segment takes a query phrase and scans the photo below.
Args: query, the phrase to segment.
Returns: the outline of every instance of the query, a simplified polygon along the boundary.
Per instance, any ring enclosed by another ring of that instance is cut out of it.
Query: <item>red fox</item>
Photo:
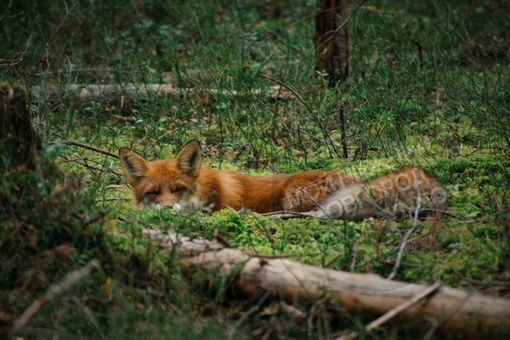
[[[423,211],[444,211],[446,207],[446,192],[439,180],[424,170],[410,167],[382,176],[370,181],[364,181],[358,177],[334,171],[312,171],[264,176],[250,176],[235,172],[202,167],[201,146],[197,140],[192,140],[181,149],[174,159],[149,161],[128,148],[122,147],[119,152],[122,168],[132,188],[135,206],[144,207],[149,204],[171,206],[177,209],[202,208],[214,211],[227,208],[238,210],[246,209],[259,213],[283,211],[292,212],[309,212],[314,211],[317,216],[342,219],[357,220],[373,216],[380,216],[390,218]]]

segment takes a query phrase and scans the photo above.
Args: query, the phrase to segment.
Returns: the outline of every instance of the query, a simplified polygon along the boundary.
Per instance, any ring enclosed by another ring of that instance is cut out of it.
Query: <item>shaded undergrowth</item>
[[[189,139],[198,138],[203,144],[205,165],[255,174],[331,168],[368,179],[406,165],[419,165],[439,177],[449,193],[449,214],[440,222],[420,220],[404,253],[396,279],[421,283],[439,280],[448,285],[502,297],[509,297],[510,212],[510,126],[508,110],[510,94],[507,16],[506,2],[475,3],[430,1],[421,3],[367,2],[351,20],[352,74],[342,92],[326,88],[327,81],[314,72],[313,21],[316,5],[307,1],[277,1],[262,4],[256,1],[158,2],[111,1],[107,3],[80,1],[37,3],[15,1],[2,11],[0,30],[3,40],[0,76],[10,82],[20,82],[27,86],[55,84],[60,89],[56,96],[33,96],[30,105],[34,127],[46,146],[35,171],[12,167],[2,159],[0,197],[0,327],[9,326],[34,300],[74,270],[97,258],[102,267],[72,292],[45,306],[21,335],[28,337],[79,336],[95,338],[152,336],[189,338],[246,337],[288,337],[330,335],[333,323],[342,328],[360,329],[367,319],[344,315],[337,307],[319,305],[296,312],[282,304],[266,306],[244,318],[258,301],[228,300],[228,283],[220,276],[197,272],[189,278],[173,263],[172,256],[150,246],[141,233],[143,227],[172,228],[185,235],[210,238],[216,231],[246,252],[284,256],[317,266],[387,276],[392,271],[402,239],[412,223],[408,221],[365,220],[361,222],[321,221],[310,219],[279,220],[243,212],[224,211],[212,214],[181,215],[171,210],[134,211],[118,162],[113,158],[69,143],[70,139],[115,153],[120,146],[129,146],[151,159],[173,156]],[[165,84],[177,90],[166,97],[151,93],[147,96],[115,95],[83,98],[64,90],[69,84]],[[349,159],[341,159],[340,106],[346,111]],[[416,336],[394,324],[376,334],[382,336]]]

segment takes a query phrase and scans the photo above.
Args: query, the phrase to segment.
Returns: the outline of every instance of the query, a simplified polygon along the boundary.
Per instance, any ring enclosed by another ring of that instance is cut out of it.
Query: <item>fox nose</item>
[[[177,202],[177,197],[166,187],[162,189],[158,198],[158,203],[166,207],[173,207],[176,202]]]

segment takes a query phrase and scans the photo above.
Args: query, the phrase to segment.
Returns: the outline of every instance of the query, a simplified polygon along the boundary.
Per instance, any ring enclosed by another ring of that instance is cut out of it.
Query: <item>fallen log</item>
[[[282,258],[249,255],[236,249],[226,247],[224,243],[214,240],[191,239],[172,232],[165,233],[155,230],[146,230],[145,234],[152,242],[173,252],[177,263],[184,267],[199,267],[217,272],[233,277],[233,288],[245,295],[251,296],[267,291],[289,303],[299,302],[312,304],[318,300],[329,296],[329,302],[339,305],[345,310],[354,314],[360,312],[381,315],[401,305],[428,288],[426,286],[383,279],[377,275],[351,273],[305,265]],[[501,339],[510,337],[510,300],[488,297],[475,292],[468,292],[445,287],[441,287],[429,297],[394,315],[396,321],[427,320],[436,326],[439,335],[451,337],[461,337],[467,339],[478,339],[482,338]]]
[[[249,95],[260,96],[266,96],[275,99],[286,99],[290,96],[290,92],[282,86],[277,85],[271,86],[266,89],[254,89],[246,91],[226,90],[220,90],[213,88],[199,88],[201,87],[185,88],[177,87],[171,84],[142,84],[126,83],[124,84],[70,84],[63,86],[55,84],[39,85],[31,87],[31,94],[33,98],[41,99],[52,98],[72,94],[82,99],[105,98],[116,99],[124,97],[146,99],[155,96],[164,96],[175,95],[184,96],[201,91],[211,94],[218,94],[230,96],[245,96]]]

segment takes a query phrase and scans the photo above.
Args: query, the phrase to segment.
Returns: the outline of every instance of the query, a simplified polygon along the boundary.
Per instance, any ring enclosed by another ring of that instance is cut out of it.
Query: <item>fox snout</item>
[[[142,195],[139,195],[143,198],[138,202],[138,206],[142,208],[147,206],[168,207],[173,207],[180,202],[180,197],[166,187],[162,187],[156,192],[148,192]]]

